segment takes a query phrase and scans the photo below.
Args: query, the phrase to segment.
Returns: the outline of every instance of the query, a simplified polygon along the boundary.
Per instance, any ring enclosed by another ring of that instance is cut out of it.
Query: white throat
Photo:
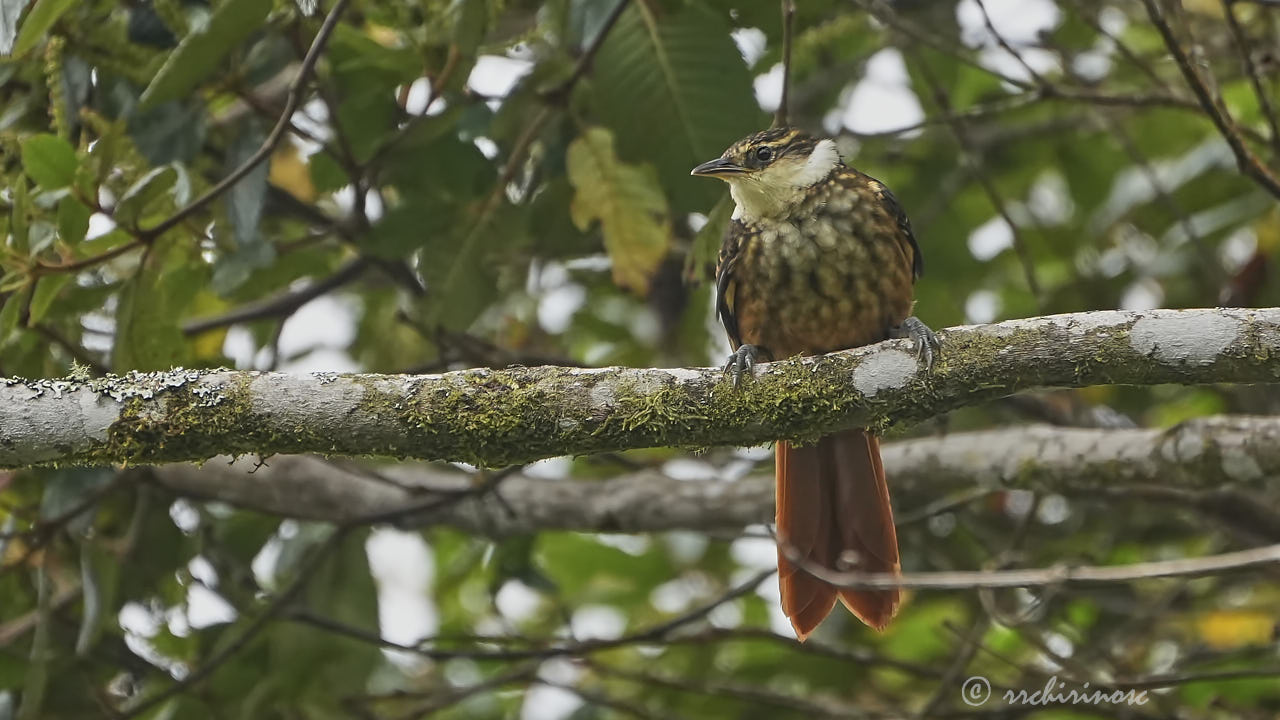
[[[805,190],[827,177],[841,159],[833,141],[825,139],[818,142],[809,156],[803,163],[789,162],[780,162],[754,174],[729,178],[730,192],[736,206],[732,218],[745,221],[782,216],[789,207],[802,198]]]

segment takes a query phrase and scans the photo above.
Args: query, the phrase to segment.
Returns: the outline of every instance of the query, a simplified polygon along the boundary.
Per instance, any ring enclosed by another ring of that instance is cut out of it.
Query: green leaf
[[[17,328],[21,313],[27,302],[30,291],[26,288],[12,292],[8,295],[0,312],[0,344],[6,342],[12,332]]]
[[[706,271],[714,268],[717,261],[720,247],[733,212],[733,203],[727,192],[716,204],[708,215],[706,223],[695,235],[685,269],[686,277],[696,283],[711,276]]]
[[[206,77],[218,68],[223,57],[263,25],[273,4],[259,0],[226,0],[217,7],[204,29],[187,35],[171,53],[164,64],[143,93],[140,100],[141,108],[150,108],[160,103],[185,97]]]
[[[575,225],[584,230],[597,218],[602,224],[605,247],[612,261],[614,279],[619,285],[641,292],[646,291],[651,277],[667,251],[671,236],[667,204],[652,166],[637,167],[620,162],[614,152],[612,133],[600,128],[590,128],[569,146],[567,161],[569,179],[577,191],[571,205],[571,212]]]
[[[177,178],[177,172],[173,166],[163,166],[152,170],[131,185],[120,198],[115,211],[115,219],[126,226],[135,225],[149,205],[175,185]]]
[[[230,189],[227,195],[227,211],[237,247],[243,249],[268,245],[259,231],[259,225],[267,192],[269,163],[264,161],[259,163]],[[228,150],[227,173],[234,171],[256,153],[265,138],[265,134],[257,122],[251,119],[239,127],[235,139]],[[266,255],[265,260],[268,264],[275,257],[273,253]]]
[[[52,275],[47,275],[40,278],[32,295],[27,324],[32,327],[39,323],[47,313],[51,305],[61,290],[72,278],[71,273],[61,273]]]
[[[157,166],[173,162],[185,162],[194,157],[204,140],[206,128],[206,116],[204,104],[196,100],[188,102],[173,101],[161,104],[154,108],[143,109],[132,116],[129,122],[129,133],[138,149],[151,164]]]
[[[518,208],[505,203],[486,213],[482,202],[479,208],[473,206],[458,214],[463,235],[441,232],[427,237],[420,256],[419,268],[427,280],[430,304],[427,319],[427,326],[441,325],[452,330],[464,330],[499,296],[498,269],[526,240],[526,208]]]
[[[154,248],[144,264],[123,286],[117,311],[117,338],[114,348],[113,367],[121,371],[130,369],[156,370],[184,364],[188,351],[179,324],[196,293],[206,282],[203,267],[195,256],[197,250],[187,245],[185,238],[175,241],[168,249]]]
[[[16,56],[23,55],[33,48],[59,18],[63,14],[75,4],[77,0],[41,0],[35,3],[19,30],[12,54]]]
[[[59,203],[57,214],[58,235],[60,240],[66,245],[76,245],[84,241],[87,233],[92,212],[89,208],[77,199],[71,196],[66,196]]]
[[[11,191],[10,231],[12,247],[19,252],[26,252],[30,249],[28,244],[30,219],[28,215],[29,205],[29,187],[25,177],[20,176],[14,179]]]
[[[46,189],[57,189],[70,185],[74,179],[77,163],[75,149],[65,140],[52,134],[41,134],[30,138],[22,143],[22,161],[26,173],[42,187]]]
[[[312,182],[317,192],[322,193],[334,191],[350,183],[350,178],[339,164],[329,153],[319,152],[310,157],[308,161],[308,166]]]
[[[755,102],[751,76],[722,19],[705,8],[694,4],[677,13],[659,16],[645,3],[633,3],[620,19],[595,58],[591,90],[595,108],[606,125],[616,134],[619,155],[630,162],[651,162],[658,169],[674,206],[682,212],[706,212],[722,190],[717,184],[689,176],[689,170],[698,163],[717,157],[733,142],[765,126],[768,121]]]

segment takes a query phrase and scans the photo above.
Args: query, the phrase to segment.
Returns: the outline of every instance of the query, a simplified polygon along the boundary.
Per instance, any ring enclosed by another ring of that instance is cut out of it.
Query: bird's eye
[[[774,153],[771,147],[760,147],[756,152],[757,160],[763,163],[768,163],[774,158]]]

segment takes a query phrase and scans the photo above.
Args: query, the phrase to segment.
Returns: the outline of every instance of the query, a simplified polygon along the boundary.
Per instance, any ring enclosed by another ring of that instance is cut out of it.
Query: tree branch
[[[143,464],[207,459],[220,454],[320,453],[330,455],[440,459],[499,467],[549,457],[662,446],[753,445],[779,438],[808,440],[844,427],[884,428],[894,422],[915,422],[961,407],[1029,389],[1110,384],[1181,384],[1275,382],[1280,374],[1280,308],[1078,313],[951,329],[942,333],[943,352],[932,372],[923,372],[906,341],[891,341],[853,350],[759,365],[752,379],[735,389],[718,369],[543,368],[480,369],[420,376],[309,374],[180,370],[91,379],[0,380],[0,468],[62,463],[101,465],[124,462]]]
[[[1255,496],[1269,479],[1280,476],[1280,417],[1215,417],[1188,422],[1171,429],[1079,429],[1031,426],[894,442],[883,446],[883,457],[905,524],[915,508],[937,509],[938,497],[979,488],[994,490],[1015,488],[1074,494],[1088,493],[1107,498],[1158,489],[1166,493],[1155,500],[1203,505],[1206,512],[1223,511],[1239,524],[1252,515],[1268,514],[1272,531],[1260,536],[1280,541],[1279,510]],[[672,478],[656,470],[642,470],[604,481],[549,480],[517,473],[502,480],[500,496],[476,495],[401,518],[404,526],[448,525],[471,534],[500,537],[548,530],[646,532],[680,529],[736,530],[773,519],[773,477],[758,474],[733,482],[723,480],[689,481]],[[409,505],[472,490],[477,484],[473,475],[430,465],[406,464],[375,468],[349,467],[307,456],[279,456],[260,464],[254,458],[163,466],[152,473],[153,480],[178,494],[218,500],[269,514],[345,524],[406,509]],[[1261,516],[1251,526],[1268,527]],[[1232,497],[1223,496],[1229,483]]]

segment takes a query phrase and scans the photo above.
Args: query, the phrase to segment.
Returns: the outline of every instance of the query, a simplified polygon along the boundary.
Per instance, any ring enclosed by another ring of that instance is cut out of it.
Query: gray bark
[[[514,473],[488,490],[458,499],[454,494],[480,489],[482,478],[445,466],[412,463],[373,468],[300,456],[280,456],[261,464],[247,457],[231,463],[220,458],[199,466],[180,463],[155,469],[155,480],[179,494],[217,499],[272,514],[344,523],[390,518],[406,526],[447,525],[475,534],[498,536],[546,530],[641,532],[679,529],[732,530],[773,520],[773,482],[771,474],[756,473],[741,479],[678,480],[655,469],[625,474],[606,481],[555,480]],[[1259,527],[1268,537],[1280,532],[1275,489],[1267,486],[1280,472],[1280,418],[1222,417],[1192,421],[1168,430],[1102,430],[1033,426],[900,441],[883,445],[883,459],[901,518],[949,493],[976,487],[1096,495],[1151,492],[1152,499],[1199,503],[1206,511],[1227,513],[1242,527]],[[414,511],[431,504],[435,510]]]
[[[1030,389],[1111,384],[1274,382],[1280,374],[1280,308],[1078,313],[951,329],[940,333],[943,350],[932,371],[922,369],[905,340],[820,356],[759,365],[754,376],[735,389],[718,369],[538,368],[483,369],[419,376],[308,374],[178,370],[98,379],[0,380],[0,468],[57,463],[140,464],[202,460],[222,454],[312,453],[463,461],[480,466],[501,466],[549,457],[660,446],[752,445],[778,438],[809,440],[841,427],[864,426],[882,431],[889,424],[914,422],[960,407]]]

